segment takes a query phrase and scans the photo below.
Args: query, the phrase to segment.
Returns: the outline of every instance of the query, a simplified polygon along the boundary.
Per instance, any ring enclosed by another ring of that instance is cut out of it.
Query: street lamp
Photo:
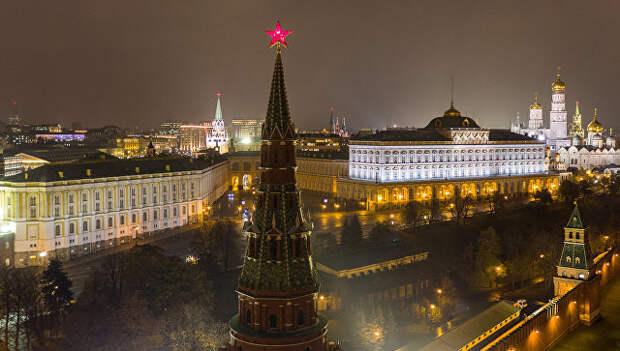
[[[443,293],[442,289],[438,289],[436,290],[437,294],[442,294]]]
[[[435,309],[437,307],[433,304],[431,304],[430,307],[431,309]]]

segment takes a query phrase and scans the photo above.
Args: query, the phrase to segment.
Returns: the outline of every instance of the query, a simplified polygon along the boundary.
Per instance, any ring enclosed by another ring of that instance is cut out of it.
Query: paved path
[[[595,350],[599,351],[614,350],[620,350],[620,279],[616,278],[603,292],[601,307],[601,319],[591,327],[581,326],[576,330],[560,342],[552,351],[572,351]]]

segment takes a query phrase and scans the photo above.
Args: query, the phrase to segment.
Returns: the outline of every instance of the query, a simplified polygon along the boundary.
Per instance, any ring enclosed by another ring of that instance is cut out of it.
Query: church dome
[[[536,94],[535,97],[534,101],[530,106],[530,110],[534,109],[538,109],[541,110],[542,108],[542,107],[538,102],[538,97]]]
[[[560,73],[558,72],[556,76],[556,80],[553,82],[552,87],[553,90],[564,90],[566,87],[565,83],[560,79]]]
[[[592,138],[592,142],[594,145],[598,145],[600,142],[602,145],[603,139],[603,137],[599,134],[595,134]]]
[[[602,133],[604,129],[602,124],[597,120],[597,107],[596,109],[595,107],[593,120],[589,123],[587,129],[588,133]]]

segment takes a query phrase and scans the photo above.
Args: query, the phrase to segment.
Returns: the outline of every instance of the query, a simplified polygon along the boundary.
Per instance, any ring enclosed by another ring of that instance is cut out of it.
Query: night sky
[[[620,1],[437,1],[309,1],[85,0],[0,0],[0,119],[5,122],[15,99],[27,122],[61,122],[69,127],[76,120],[89,127],[114,124],[126,127],[154,128],[163,120],[201,121],[213,118],[216,92],[221,92],[224,116],[228,124],[232,118],[264,119],[275,54],[264,31],[272,29],[279,18],[283,28],[293,30],[283,55],[290,105],[297,126],[302,129],[327,127],[329,105],[350,117],[354,128],[380,128],[393,121],[401,125],[422,126],[448,108],[450,97],[450,76],[454,76],[454,96],[456,108],[478,120],[483,127],[507,127],[518,111],[525,121],[534,91],[539,91],[547,124],[551,86],[558,65],[567,86],[567,105],[570,119],[574,111],[574,100],[581,100],[585,125],[591,120],[593,106],[599,106],[600,121],[606,126],[620,126],[618,103],[620,76]]]

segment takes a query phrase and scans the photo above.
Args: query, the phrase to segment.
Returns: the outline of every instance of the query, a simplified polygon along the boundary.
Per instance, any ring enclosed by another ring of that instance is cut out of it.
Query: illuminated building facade
[[[545,143],[507,130],[485,129],[479,127],[473,119],[463,116],[452,106],[441,117],[433,118],[425,128],[410,130],[387,130],[368,135],[352,137],[349,142],[349,165],[348,178],[338,180],[337,191],[340,198],[367,201],[371,207],[382,204],[394,204],[428,200],[432,198],[449,199],[458,191],[464,196],[469,195],[475,198],[498,191],[506,194],[519,192],[530,193],[544,188],[555,191],[559,185],[558,176],[545,172]]]
[[[244,120],[238,119],[236,120],[232,120],[231,131],[230,137],[234,150],[229,150],[230,152],[245,151],[260,151],[260,142],[262,125],[262,121],[258,120]]]
[[[64,260],[102,250],[160,230],[178,227],[191,223],[202,221],[203,208],[223,195],[228,188],[227,176],[228,168],[227,162],[221,158],[204,159],[172,158],[123,159],[81,162],[66,164],[51,164],[17,175],[5,178],[0,183],[0,230],[14,234],[15,266],[21,266],[45,264],[47,259],[56,257]]]
[[[557,166],[561,169],[575,168],[580,169],[604,168],[610,165],[620,165],[620,149],[616,148],[616,140],[611,129],[607,137],[604,136],[604,127],[598,120],[598,109],[595,108],[592,121],[588,124],[587,133],[585,140],[579,135],[572,136],[572,145],[563,147],[557,150],[558,162]]]
[[[192,154],[197,151],[204,149],[207,145],[207,136],[210,132],[211,128],[210,123],[204,123],[196,125],[189,125],[189,124],[180,126],[180,148],[181,152],[188,154]]]

